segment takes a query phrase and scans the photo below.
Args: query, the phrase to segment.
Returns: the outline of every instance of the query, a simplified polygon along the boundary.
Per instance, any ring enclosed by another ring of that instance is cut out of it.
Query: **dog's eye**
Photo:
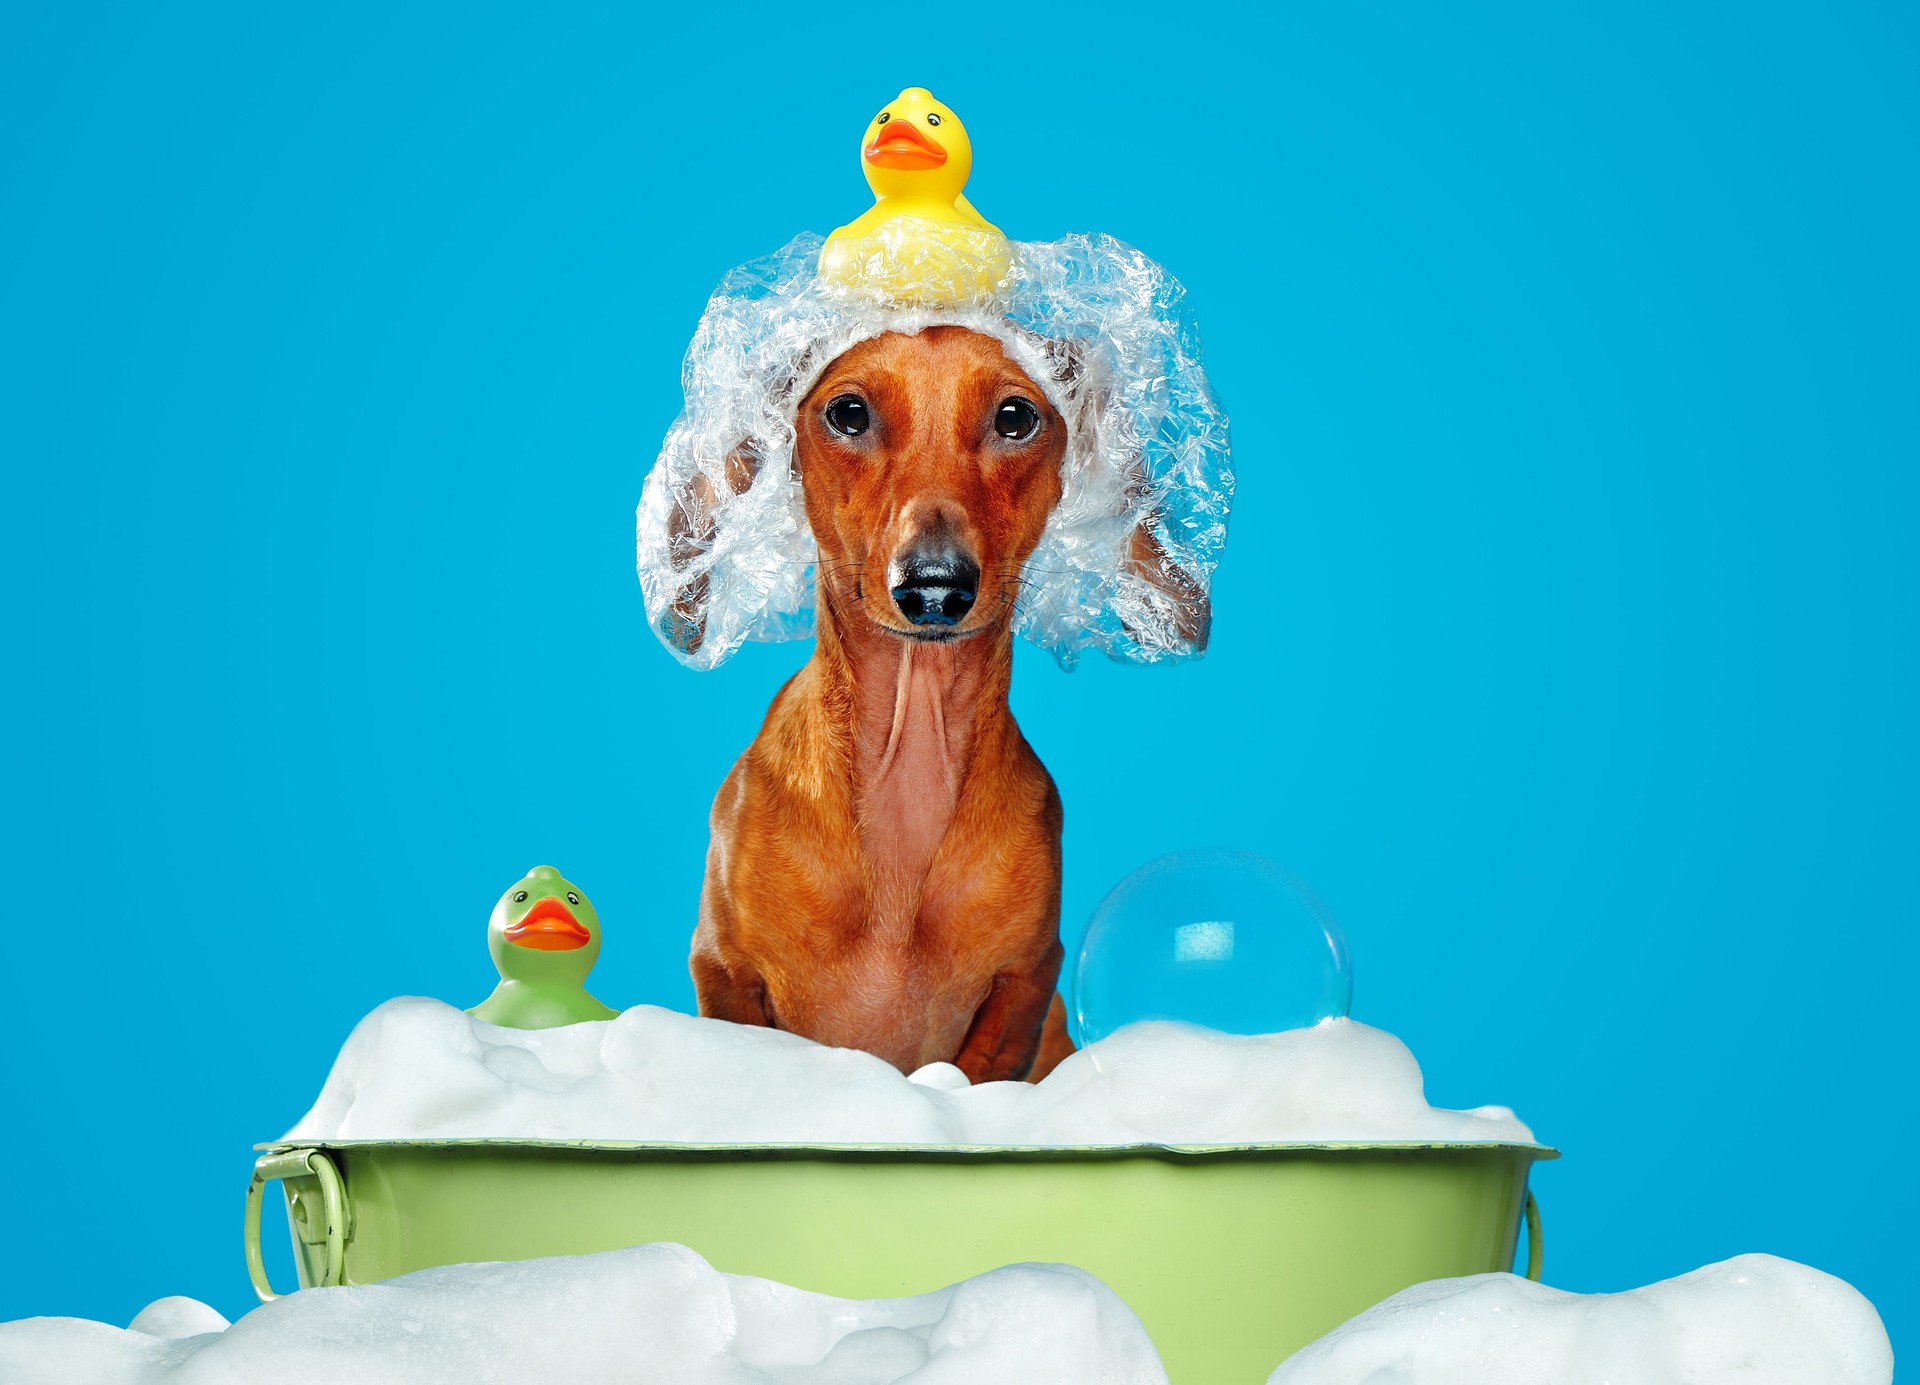
[[[930,126],[939,126],[942,122],[941,117],[936,113],[929,113],[927,117],[927,121]]]
[[[513,897],[514,902],[525,902],[529,896],[527,891],[522,890],[515,893]]]
[[[565,896],[570,905],[578,906],[581,902],[578,894],[572,891],[568,891]]]
[[[882,112],[877,118],[876,123],[883,125],[891,119],[890,112]]]
[[[995,418],[995,430],[999,436],[1012,440],[1023,441],[1032,437],[1038,429],[1040,418],[1037,408],[1030,400],[1016,396],[1006,400],[999,406]]]
[[[847,437],[859,436],[867,431],[870,425],[869,411],[865,402],[855,395],[842,395],[831,401],[826,407],[825,414],[829,426],[835,431]]]

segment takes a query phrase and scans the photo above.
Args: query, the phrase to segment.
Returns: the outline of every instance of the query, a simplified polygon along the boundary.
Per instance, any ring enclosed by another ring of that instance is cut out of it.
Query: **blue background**
[[[976,25],[951,8],[509,12],[462,6],[9,7],[0,32],[0,322],[4,322],[7,1125],[0,1170],[9,1205],[0,1319],[48,1312],[121,1321],[162,1293],[246,1307],[238,1221],[251,1147],[299,1117],[355,1019],[396,993],[475,1003],[491,984],[482,926],[496,894],[535,862],[555,863],[592,893],[608,931],[594,990],[613,1003],[692,1004],[685,966],[711,794],[805,646],[753,647],[713,675],[683,671],[648,634],[631,564],[631,506],[678,399],[678,362],[707,292],[726,268],[866,206],[853,150],[871,111],[906,83],[926,83],[965,116],[978,154],[972,200],[1019,238],[1105,229],[1159,257],[1189,285],[1242,476],[1209,657],[1184,668],[1055,667],[1024,648],[1013,699],[1067,801],[1066,935],[1125,872],[1169,848],[1219,844],[1265,851],[1310,883],[1344,924],[1357,961],[1356,1015],[1409,1041],[1440,1104],[1510,1103],[1568,1157],[1539,1172],[1553,1284],[1615,1291],[1758,1249],[1841,1274],[1878,1303],[1898,1346],[1914,1329],[1910,1083],[1916,821],[1916,20],[1898,7],[1685,4],[1344,6],[1250,17],[1185,2],[1131,14],[1017,6]]]

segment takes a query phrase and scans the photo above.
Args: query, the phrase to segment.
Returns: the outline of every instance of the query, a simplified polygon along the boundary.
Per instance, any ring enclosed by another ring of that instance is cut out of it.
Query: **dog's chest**
[[[991,977],[965,965],[938,966],[917,951],[868,938],[816,963],[822,973],[810,977],[797,1027],[817,1041],[835,1046],[864,1048],[909,1072],[929,1062],[948,1060],[958,1052],[974,1014],[991,987]]]

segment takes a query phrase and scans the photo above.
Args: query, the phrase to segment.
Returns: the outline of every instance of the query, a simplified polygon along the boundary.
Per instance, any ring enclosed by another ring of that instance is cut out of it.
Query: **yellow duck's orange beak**
[[[559,898],[550,896],[538,900],[520,920],[506,928],[504,935],[509,943],[534,950],[553,951],[576,950],[590,942],[590,933]]]
[[[907,171],[925,170],[941,166],[947,161],[947,153],[931,136],[921,131],[913,122],[903,119],[895,119],[882,126],[862,152],[866,161],[880,168]]]

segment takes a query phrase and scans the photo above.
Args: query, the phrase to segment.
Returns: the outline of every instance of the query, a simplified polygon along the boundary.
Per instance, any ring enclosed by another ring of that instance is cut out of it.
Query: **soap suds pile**
[[[316,1104],[288,1138],[539,1138],[731,1143],[982,1145],[1388,1141],[1531,1141],[1531,1133],[1504,1107],[1449,1112],[1426,1105],[1418,1063],[1393,1035],[1345,1019],[1277,1035],[1238,1038],[1170,1023],[1134,1024],[1069,1059],[1043,1082],[972,1085],[950,1064],[903,1076],[881,1059],[783,1034],[638,1006],[614,1020],[534,1032],[495,1027],[434,1000],[400,999],[379,1007],[354,1029]],[[1142,1325],[1111,1289],[1071,1266],[1015,1265],[908,1300],[848,1301],[715,1270],[685,1246],[650,1245],[583,1256],[435,1268],[371,1286],[309,1290],[258,1308],[233,1325],[193,1299],[160,1299],[125,1328],[46,1317],[0,1325],[0,1380],[12,1385],[246,1385],[273,1379],[328,1385],[456,1385],[551,1379],[582,1385],[977,1385],[1162,1385],[1168,1379]],[[1843,1281],[1786,1260],[1752,1254],[1625,1294],[1574,1295],[1501,1273],[1427,1283],[1387,1299],[1281,1363],[1268,1385],[1624,1385],[1628,1382],[1891,1385],[1892,1349],[1873,1306]]]
[[[686,1247],[662,1244],[583,1256],[429,1269],[373,1286],[305,1290],[256,1309],[229,1328],[214,1310],[186,1299],[161,1300],[125,1330],[72,1318],[36,1318],[0,1325],[0,1379],[11,1385],[266,1385],[490,1385],[494,1382],[564,1381],[571,1385],[968,1385],[984,1381],[1054,1385],[1167,1385],[1159,1359],[1138,1320],[1113,1293],[1085,1273],[1062,1266],[1014,1265],[917,1298],[865,1302],[831,1298],[757,1279],[718,1273]]]
[[[1270,1385],[1668,1385],[1891,1385],[1894,1359],[1886,1330],[1873,1306],[1846,1282],[1806,1266],[1767,1255],[1745,1255],[1621,1294],[1572,1294],[1510,1275],[1492,1274],[1424,1283],[1388,1299],[1287,1359],[1268,1380]]]
[[[1456,1112],[1427,1106],[1419,1066],[1398,1038],[1349,1019],[1264,1037],[1229,1036],[1163,1021],[1132,1025],[1064,1061],[1044,1082],[971,1085],[957,1067],[937,1063],[908,1078],[872,1054],[821,1046],[798,1036],[639,1006],[613,1020],[531,1031],[495,1027],[435,1000],[408,998],[387,1002],[365,1018],[349,1037],[314,1107],[286,1136],[290,1139],[487,1137],[729,1143],[992,1145],[1382,1141],[1532,1141],[1532,1133],[1503,1106]]]
[[[914,1299],[839,1300],[744,1276],[720,1275],[684,1246],[652,1245],[585,1256],[437,1268],[366,1287],[307,1290],[256,1309],[233,1326],[193,1299],[164,1299],[142,1311],[128,1331],[77,1319],[43,1318],[0,1324],[0,1379],[12,1385],[246,1385],[289,1380],[308,1385],[464,1385],[553,1380],[585,1385],[1166,1385],[1165,1371],[1139,1322],[1114,1294],[1084,1272],[1057,1265],[1014,1265]],[[1572,1295],[1505,1274],[1420,1284],[1376,1306],[1282,1363],[1267,1385],[1892,1385],[1894,1357],[1875,1309],[1841,1280],[1782,1259],[1750,1254],[1626,1294]]]

